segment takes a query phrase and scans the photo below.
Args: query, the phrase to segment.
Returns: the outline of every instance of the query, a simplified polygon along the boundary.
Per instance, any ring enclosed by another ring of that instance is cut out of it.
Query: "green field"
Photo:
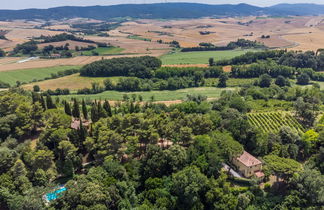
[[[119,54],[123,51],[125,50],[123,48],[115,47],[100,47],[95,49],[91,51],[89,51],[83,52],[83,55],[90,56],[91,56],[93,51],[99,53],[99,55],[110,55]]]
[[[208,61],[210,57],[214,58],[217,62],[217,60],[228,59],[244,54],[249,51],[253,51],[251,50],[230,50],[226,51],[209,51],[189,52],[176,52],[165,55],[161,57],[162,63],[165,65],[187,64],[208,64]]]
[[[200,94],[208,97],[209,98],[215,98],[219,97],[223,90],[236,90],[233,88],[224,88],[206,87],[202,87],[200,88],[191,88],[183,89],[172,91],[158,91],[136,92],[126,92],[110,91],[106,91],[102,93],[94,95],[77,95],[59,96],[60,98],[65,99],[69,99],[73,98],[89,100],[106,100],[104,99],[111,100],[122,100],[124,95],[126,94],[130,96],[134,94],[142,96],[144,101],[148,101],[151,100],[151,97],[154,96],[154,100],[157,101],[165,101],[184,100],[188,94]]]
[[[12,71],[0,72],[0,81],[2,81],[10,84],[11,85],[15,85],[17,81],[28,83],[32,82],[34,80],[41,80],[51,76],[52,73],[57,73],[57,72],[66,70],[71,69],[78,69],[81,67],[79,66],[55,66],[57,67],[40,68],[30,69],[16,70]]]
[[[138,40],[151,42],[151,39],[146,38],[136,35],[130,35],[128,36],[127,37],[127,38],[132,39]]]

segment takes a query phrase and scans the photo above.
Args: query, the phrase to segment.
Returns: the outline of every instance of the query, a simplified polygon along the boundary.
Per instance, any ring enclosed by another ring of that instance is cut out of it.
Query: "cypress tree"
[[[98,111],[98,107],[95,101],[92,105],[91,112],[91,119],[93,123],[94,121],[94,123],[98,121],[99,119]]]
[[[84,102],[84,98],[82,101],[82,111],[84,119],[88,120],[88,112],[85,101]]]
[[[97,110],[98,108],[98,115],[99,119],[102,118],[106,117],[106,115],[105,111],[102,106],[100,100],[97,105],[98,106]]]
[[[72,116],[75,118],[80,118],[80,109],[78,101],[75,99],[74,100],[73,108],[72,112]]]
[[[44,111],[47,109],[45,101],[43,95],[41,95],[40,100],[41,105]]]
[[[103,105],[103,109],[106,111],[107,115],[107,116],[111,117],[112,116],[112,112],[111,107],[109,101],[105,100],[104,104]]]
[[[46,95],[46,104],[48,109],[55,109],[56,107],[56,105],[54,104],[50,95]]]
[[[72,114],[71,108],[69,103],[66,101],[64,103],[64,110],[67,115],[71,116]]]
[[[83,147],[83,143],[86,139],[87,135],[87,130],[83,125],[83,123],[81,119],[80,121],[80,126],[78,131],[79,133],[79,140],[80,138],[79,147],[81,148]]]
[[[134,104],[132,101],[130,104],[130,108],[129,109],[130,113],[134,113],[135,109]]]

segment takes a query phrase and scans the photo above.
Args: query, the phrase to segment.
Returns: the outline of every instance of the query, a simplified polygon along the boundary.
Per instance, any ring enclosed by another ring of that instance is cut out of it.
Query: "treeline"
[[[212,63],[212,65],[223,65],[221,66],[230,65],[239,65],[255,63],[255,62],[270,59],[274,60],[277,64],[287,66],[298,68],[311,68],[316,71],[324,70],[324,53],[319,51],[315,53],[315,52],[311,51],[303,52],[292,52],[294,51],[287,52],[287,50],[270,50],[272,51],[252,52],[248,52],[244,55],[238,56],[228,60],[222,60]]]
[[[148,56],[142,56],[144,57],[122,58],[116,58],[105,60],[97,61],[90,64],[85,65],[80,71],[81,76],[99,77],[122,76],[133,76],[143,78],[150,78],[152,74],[152,70],[158,69],[162,65],[161,61],[157,58]]]
[[[95,94],[100,93],[104,91],[110,90],[125,91],[140,91],[163,90],[174,90],[193,87],[200,87],[205,85],[205,78],[217,78],[224,73],[221,67],[215,67],[203,68],[197,67],[185,68],[167,67],[163,67],[154,71],[147,77],[142,78],[134,77],[120,78],[115,84],[111,79],[106,79],[103,86],[97,83],[93,83],[91,88],[85,88],[78,90],[77,94]]]
[[[265,61],[267,62],[262,62],[256,63],[249,65],[244,65],[232,66],[231,74],[231,77],[238,78],[253,78],[258,77],[264,74],[268,74],[272,77],[284,76],[285,77],[294,79],[297,76],[304,74],[308,75],[309,79],[311,79],[315,81],[324,81],[324,74],[319,72],[314,71],[312,68],[300,68],[292,67],[290,66],[280,65],[273,61]]]
[[[217,61],[212,65],[219,65],[223,66],[230,65],[238,65],[249,64],[254,63],[260,60],[264,60],[271,59],[277,60],[283,56],[281,55],[284,55],[286,51],[284,50],[265,50],[267,51],[253,52],[248,52],[242,55],[234,57],[234,58],[227,60],[221,60]]]
[[[60,34],[52,36],[42,36],[36,38],[38,39],[42,39],[41,43],[44,43],[57,42],[70,40],[75,41],[89,43],[96,43],[95,41],[91,40],[84,39],[80,37],[76,37],[76,36],[72,34],[63,33],[61,34]]]
[[[231,42],[225,46],[216,46],[210,43],[200,43],[200,46],[198,47],[181,48],[181,52],[202,51],[214,51],[233,50],[239,48],[264,48],[266,47],[262,44],[256,41],[252,41],[244,39],[238,39],[237,41],[233,42]]]
[[[159,79],[155,78],[149,79],[143,79],[134,77],[120,78],[115,84],[110,80],[108,79],[104,81],[104,87],[97,83],[92,83],[92,88],[84,88],[77,91],[77,94],[95,94],[103,92],[108,90],[125,91],[141,91],[164,90],[175,90],[193,87],[197,87],[204,86],[205,82],[203,77],[196,77],[171,77],[167,79]]]

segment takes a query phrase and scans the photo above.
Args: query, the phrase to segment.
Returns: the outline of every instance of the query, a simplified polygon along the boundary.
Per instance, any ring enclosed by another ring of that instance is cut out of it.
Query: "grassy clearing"
[[[40,86],[41,90],[46,90],[51,89],[49,90],[54,90],[58,88],[67,88],[71,90],[76,90],[84,88],[91,88],[91,84],[95,82],[98,83],[103,86],[103,81],[108,78],[106,77],[83,77],[78,74],[75,74],[71,75],[55,79],[42,81],[40,82],[31,83],[23,86],[23,88],[30,90],[32,90],[33,86],[36,85]],[[109,79],[116,83],[117,81],[120,77],[109,77]]]
[[[229,50],[227,51],[211,51],[191,52],[176,52],[165,55],[161,57],[162,63],[165,65],[188,64],[208,64],[208,60],[212,57],[216,60],[228,59],[244,54],[249,51],[254,51],[252,50]]]
[[[227,81],[227,87],[240,87],[253,84],[253,82],[256,80],[253,78],[229,78]],[[217,86],[219,79],[217,78],[207,78],[209,79],[205,79],[205,85],[211,87]]]
[[[94,55],[91,53],[94,52],[95,52],[99,54],[100,55],[112,55],[119,54],[123,51],[125,50],[123,48],[115,47],[100,47],[95,49],[91,51],[89,51],[83,52],[83,55],[90,56]]]
[[[200,88],[191,88],[183,89],[172,91],[159,91],[137,92],[126,92],[110,91],[106,91],[102,93],[93,95],[80,95],[58,96],[63,99],[69,99],[73,98],[89,100],[104,100],[104,99],[116,101],[118,100],[122,100],[124,95],[127,94],[130,98],[133,94],[137,95],[141,95],[142,96],[144,101],[150,101],[152,96],[154,96],[154,100],[157,101],[165,101],[184,100],[188,94],[200,94],[208,97],[209,98],[215,98],[219,97],[224,90],[236,90],[233,88],[224,88],[206,87],[202,87]]]
[[[151,39],[145,38],[138,35],[130,35],[128,36],[127,37],[127,38],[132,39],[138,40],[151,42]]]
[[[51,76],[51,74],[57,73],[57,72],[66,70],[71,69],[78,69],[81,67],[79,66],[54,66],[56,67],[41,68],[25,69],[21,70],[17,70],[4,72],[0,72],[0,80],[4,82],[8,83],[11,85],[15,85],[17,81],[23,82],[26,83],[30,83],[34,80],[41,80]]]

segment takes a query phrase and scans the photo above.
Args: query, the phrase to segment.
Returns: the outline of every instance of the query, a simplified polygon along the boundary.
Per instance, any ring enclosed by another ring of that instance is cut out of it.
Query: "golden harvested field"
[[[0,72],[3,71],[10,71],[20,69],[24,69],[41,68],[59,66],[67,66],[84,65],[103,59],[108,59],[120,57],[128,57],[143,56],[146,54],[135,54],[133,55],[127,55],[105,56],[80,56],[71,58],[51,59],[39,59],[26,62],[22,63],[13,62],[5,63],[0,63]],[[152,54],[152,56],[158,56],[158,54]],[[18,60],[22,60],[26,58],[21,58]]]
[[[84,88],[89,88],[91,87],[91,83],[96,82],[100,83],[102,86],[103,81],[108,78],[85,77],[78,76],[80,75],[78,74],[68,76],[59,78],[51,80],[45,80],[45,81],[28,84],[23,86],[25,89],[32,90],[33,86],[35,85],[39,85],[42,90],[46,90],[51,89],[49,90],[54,90],[58,88],[68,88],[71,90],[76,90]]]
[[[156,41],[161,40],[168,42],[175,40],[180,42],[181,46],[186,47],[198,46],[202,42],[210,42],[217,45],[224,45],[239,38],[259,41],[272,48],[286,48],[294,50],[316,50],[319,48],[324,48],[324,17],[301,17],[279,18],[255,17],[245,17],[243,18],[230,18],[216,19],[208,18],[181,20],[147,20],[145,19],[125,22],[118,28],[108,32],[110,37],[88,36],[83,37],[98,42],[104,42],[124,49],[123,55],[109,56],[104,56],[105,59],[117,57],[150,55],[159,57],[169,52],[171,49],[168,44],[161,44]],[[11,50],[16,44],[25,42],[32,37],[36,37],[42,35],[54,35],[64,33],[61,31],[51,31],[48,29],[69,29],[70,24],[90,22],[101,22],[97,20],[88,20],[76,18],[75,19],[60,21],[49,21],[52,25],[39,30],[33,27],[40,26],[46,22],[42,21],[14,21],[10,22],[0,21],[0,30],[5,30],[9,32],[5,35],[9,40],[0,40],[0,48],[4,48],[7,51]],[[40,68],[64,65],[84,65],[103,58],[100,56],[83,56],[66,59],[45,60],[41,59],[34,60],[23,63],[15,63],[20,59],[4,60],[0,61],[0,71],[9,71],[19,69]],[[72,50],[76,46],[87,46],[90,44],[68,41]],[[209,31],[210,35],[201,35],[200,31]],[[261,39],[261,35],[270,35],[270,39]],[[52,44],[56,46],[65,44],[67,42],[57,42]],[[41,48],[48,44],[39,44],[40,49]],[[151,41],[140,40],[144,38],[151,39]],[[131,35],[134,39],[127,38]]]
[[[152,20],[140,20],[125,23],[114,32],[112,36],[122,33],[138,35],[144,38],[152,39],[154,41],[161,39],[165,42],[175,40],[180,42],[181,46],[186,47],[191,47],[196,46],[201,42],[210,42],[217,45],[223,45],[240,38],[259,41],[272,48],[291,48],[294,50],[313,50],[323,47],[324,39],[320,40],[324,35],[324,25],[323,21],[324,17],[302,17],[280,18],[251,17],[245,18],[236,18],[214,19],[206,18],[190,20],[170,20],[166,21]],[[201,35],[199,31],[207,31],[212,33],[208,35]],[[271,39],[261,39],[261,35],[270,35]],[[307,44],[313,42],[309,45]]]

